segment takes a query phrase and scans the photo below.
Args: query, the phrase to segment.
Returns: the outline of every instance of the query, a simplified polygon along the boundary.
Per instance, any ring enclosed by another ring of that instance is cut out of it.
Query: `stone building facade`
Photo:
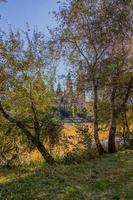
[[[75,89],[74,87],[70,72],[68,73],[66,82],[66,86],[64,90],[61,87],[60,83],[58,84],[56,94],[57,92],[57,101],[59,106],[59,110],[61,114],[65,117],[69,117],[70,116],[74,117],[75,116],[79,113],[82,112],[85,107],[85,84],[84,79],[85,73],[83,67],[80,67],[77,72],[77,76],[76,85]]]

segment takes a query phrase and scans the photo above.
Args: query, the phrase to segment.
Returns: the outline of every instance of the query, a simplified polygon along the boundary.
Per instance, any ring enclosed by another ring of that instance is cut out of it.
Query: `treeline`
[[[92,91],[93,99],[94,129],[94,136],[97,149],[100,155],[106,153],[99,139],[99,126],[102,120],[110,126],[109,130],[108,149],[109,154],[117,151],[115,143],[115,136],[119,121],[122,123],[123,133],[131,133],[127,115],[128,107],[131,107],[133,96],[133,16],[133,5],[132,1],[117,0],[95,0],[91,1],[87,0],[71,0],[59,6],[59,11],[53,13],[57,22],[57,26],[54,30],[50,30],[51,38],[47,41],[41,32],[31,32],[29,28],[25,31],[14,31],[10,29],[8,35],[1,30],[0,35],[0,139],[0,156],[7,163],[16,158],[19,153],[21,144],[24,144],[32,149],[36,147],[43,157],[49,164],[53,164],[55,161],[53,157],[49,152],[45,144],[46,142],[50,146],[55,144],[59,141],[62,125],[57,112],[56,95],[54,91],[54,87],[56,74],[56,67],[59,60],[63,58],[76,71],[78,66],[82,64],[86,73],[84,77],[85,89]],[[99,110],[102,101],[102,109],[108,110],[107,114]]]

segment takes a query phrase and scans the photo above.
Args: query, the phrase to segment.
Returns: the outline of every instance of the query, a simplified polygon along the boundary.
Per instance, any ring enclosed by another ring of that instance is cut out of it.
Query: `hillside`
[[[31,166],[23,168],[13,169],[7,170],[5,169],[0,171],[0,199],[5,200],[44,200],[112,200],[110,199],[119,200],[132,200],[133,198],[133,159],[133,151],[124,151],[114,155],[107,155],[101,158],[100,158],[79,164],[71,165],[57,165],[53,167],[45,166],[41,163],[38,162]]]

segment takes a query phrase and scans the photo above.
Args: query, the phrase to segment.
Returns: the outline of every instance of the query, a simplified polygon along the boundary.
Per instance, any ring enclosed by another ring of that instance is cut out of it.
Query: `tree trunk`
[[[55,162],[54,158],[51,156],[42,143],[39,141],[37,145],[37,148],[40,153],[41,153],[42,157],[46,160],[48,164],[53,165]]]
[[[128,126],[128,121],[126,112],[126,108],[123,108],[123,110],[121,114],[122,120],[122,126],[123,130],[122,131],[122,135],[124,143],[124,146],[127,147],[127,136],[130,132],[129,125]]]
[[[93,81],[93,85],[94,99],[93,105],[94,117],[94,137],[97,149],[100,155],[104,154],[105,152],[105,151],[102,146],[100,142],[99,136],[98,133],[98,111],[97,106],[98,100],[97,85],[95,82],[96,81]]]
[[[55,162],[54,158],[51,156],[43,144],[39,139],[37,140],[36,136],[34,136],[28,131],[30,130],[27,130],[23,124],[19,123],[17,123],[17,125],[25,134],[29,140],[33,143],[40,153],[44,159],[48,164],[53,165]]]
[[[116,127],[116,114],[114,100],[115,102],[115,93],[116,91],[114,87],[111,95],[111,121],[109,133],[108,146],[108,151],[109,153],[113,153],[117,152],[116,146],[115,143]]]
[[[22,122],[15,119],[10,116],[4,109],[0,101],[0,110],[1,112],[5,118],[6,119],[10,122],[16,124],[17,127],[22,130],[22,131],[26,136],[28,140],[32,142],[41,154],[44,159],[45,159],[48,164],[53,165],[55,161],[53,157],[49,154],[47,150],[41,141],[36,139],[36,137],[31,134],[31,133]]]
[[[111,124],[109,134],[108,147],[108,151],[109,153],[113,153],[117,152],[116,145],[115,146],[115,141],[116,127],[116,118],[114,113],[113,112],[112,110],[111,112]]]

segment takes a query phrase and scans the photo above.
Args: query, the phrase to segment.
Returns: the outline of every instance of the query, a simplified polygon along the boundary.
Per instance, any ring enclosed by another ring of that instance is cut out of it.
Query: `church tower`
[[[77,72],[77,101],[78,107],[80,111],[84,108],[85,108],[85,71],[82,65],[81,64]]]
[[[69,94],[73,92],[73,85],[70,72],[69,72],[67,77],[66,90],[67,94]]]
[[[56,93],[57,91],[58,96],[60,94],[62,94],[61,85],[62,84],[58,83]]]

